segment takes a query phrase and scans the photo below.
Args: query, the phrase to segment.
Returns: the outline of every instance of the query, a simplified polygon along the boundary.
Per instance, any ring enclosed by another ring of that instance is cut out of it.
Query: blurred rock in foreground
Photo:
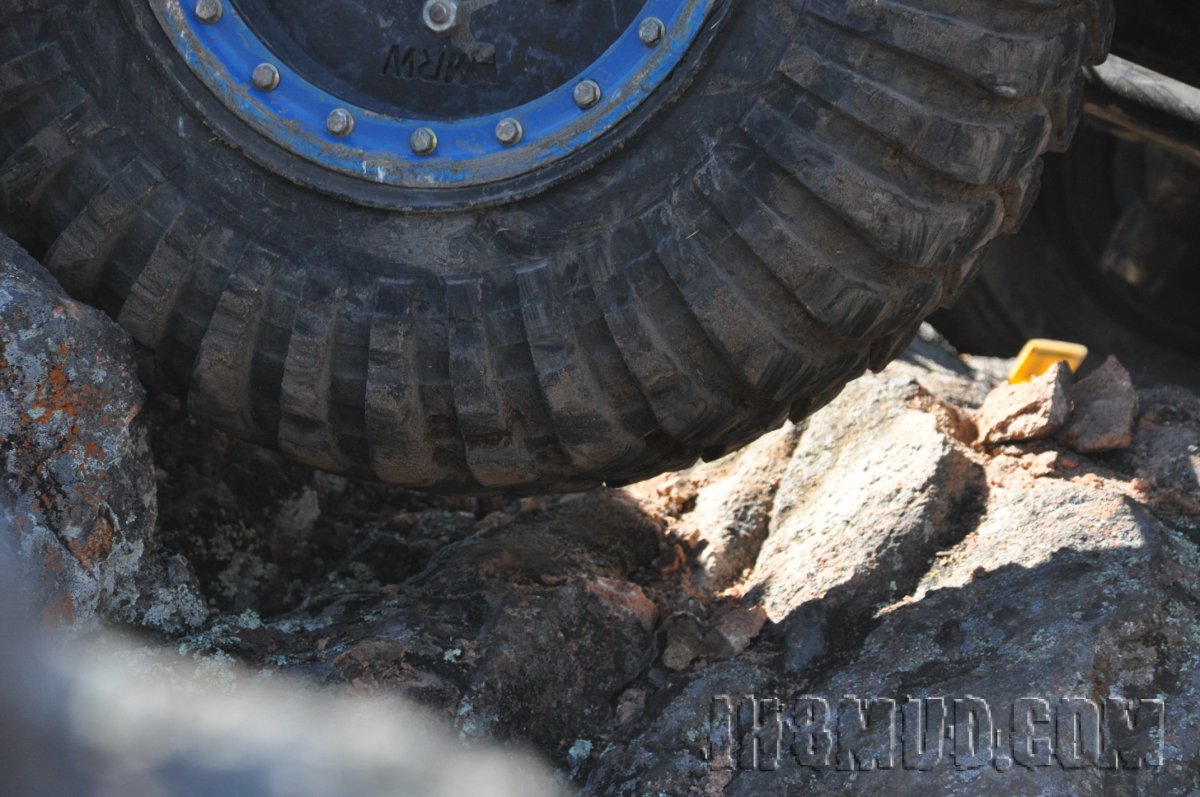
[[[505,797],[551,797],[561,790],[535,756],[518,749],[503,750],[481,744],[469,750],[426,713],[395,701],[319,695],[310,685],[282,680],[266,681],[239,674],[236,667],[191,666],[167,651],[137,650],[108,640],[102,643],[73,640],[51,646],[31,633],[34,626],[15,594],[13,560],[0,554],[0,686],[0,739],[0,794],[16,797],[166,797],[198,795],[228,797],[453,797],[466,794]]]

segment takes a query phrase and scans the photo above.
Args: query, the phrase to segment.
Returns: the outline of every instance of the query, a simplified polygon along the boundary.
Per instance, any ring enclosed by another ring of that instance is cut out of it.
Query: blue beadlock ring
[[[157,19],[190,68],[238,117],[285,149],[329,169],[376,183],[414,188],[459,187],[489,183],[521,175],[570,155],[600,137],[627,116],[670,75],[698,35],[717,0],[648,0],[636,19],[597,60],[565,84],[528,103],[493,114],[449,121],[393,117],[358,106],[317,86],[280,61],[227,0],[219,20],[209,24],[198,19],[191,3],[186,7],[178,0],[149,0]],[[600,85],[603,96],[595,106],[582,110],[573,97],[575,86],[586,78]],[[281,77],[275,90],[258,90],[250,79],[255,68],[264,62],[276,66]],[[341,138],[329,132],[326,125],[331,110],[346,109],[355,117],[352,131]],[[509,117],[518,120],[524,131],[519,143],[508,147],[496,138],[497,123]],[[437,134],[437,149],[430,155],[415,154],[410,144],[414,132],[425,127]],[[664,22],[662,40],[650,47],[638,37],[639,23],[652,16]]]

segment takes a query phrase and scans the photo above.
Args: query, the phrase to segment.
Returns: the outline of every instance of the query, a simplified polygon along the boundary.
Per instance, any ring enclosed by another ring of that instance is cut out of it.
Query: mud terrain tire
[[[0,223],[74,294],[115,316],[142,347],[147,380],[185,395],[195,415],[318,467],[402,485],[463,492],[568,490],[644,477],[739,447],[787,419],[807,416],[868,367],[880,368],[907,343],[922,318],[955,297],[989,240],[1018,226],[1036,193],[1042,152],[1066,147],[1078,117],[1080,67],[1104,56],[1112,27],[1108,0],[723,0],[714,5],[710,35],[659,91],[669,96],[623,145],[578,175],[520,196],[494,192],[473,207],[407,212],[384,191],[356,193],[332,177],[317,190],[268,166],[284,154],[211,103],[139,0],[0,0]]]

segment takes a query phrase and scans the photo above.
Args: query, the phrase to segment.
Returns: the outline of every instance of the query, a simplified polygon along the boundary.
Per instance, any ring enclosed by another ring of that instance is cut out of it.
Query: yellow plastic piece
[[[1047,372],[1057,363],[1065,361],[1073,373],[1077,371],[1088,355],[1088,348],[1082,344],[1046,339],[1033,339],[1026,343],[1018,357],[1008,379],[1012,385],[1027,382]]]

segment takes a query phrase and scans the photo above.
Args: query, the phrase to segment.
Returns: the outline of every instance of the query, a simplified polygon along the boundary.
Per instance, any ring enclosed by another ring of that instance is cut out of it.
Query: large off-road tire
[[[907,343],[921,319],[954,297],[989,240],[1019,225],[1036,192],[1042,152],[1065,147],[1076,123],[1080,66],[1104,56],[1112,26],[1109,0],[713,0],[702,30],[648,101],[563,163],[468,190],[373,184],[293,155],[232,111],[189,68],[156,13],[177,0],[0,0],[0,216],[4,229],[40,258],[72,293],[112,313],[144,349],[147,379],[186,394],[194,414],[316,466],[399,484],[458,491],[572,489],[642,477],[738,447],[785,420],[810,414],[867,367],[881,367]]]

